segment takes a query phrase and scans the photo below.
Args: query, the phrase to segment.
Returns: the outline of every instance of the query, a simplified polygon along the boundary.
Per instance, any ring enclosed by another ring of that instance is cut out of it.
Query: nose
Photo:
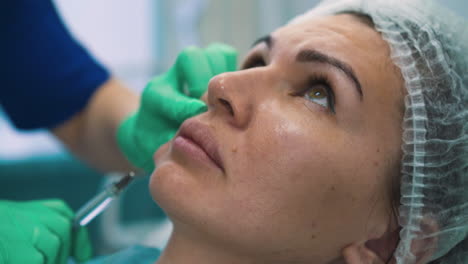
[[[215,76],[210,81],[208,88],[208,106],[209,110],[213,111],[224,119],[230,124],[238,128],[243,128],[247,126],[252,118],[254,95],[249,91],[254,90],[251,83],[249,84],[248,78],[244,78],[241,76],[241,72],[230,72]]]

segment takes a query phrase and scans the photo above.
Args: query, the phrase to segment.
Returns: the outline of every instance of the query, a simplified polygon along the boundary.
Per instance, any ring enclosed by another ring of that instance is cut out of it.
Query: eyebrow
[[[268,36],[264,36],[260,38],[253,43],[251,47],[253,47],[259,44],[264,42],[267,45],[268,49],[272,49],[273,45],[273,40],[271,36],[272,35],[266,35]]]
[[[361,101],[362,100],[363,94],[361,85],[352,67],[349,65],[335,58],[320,52],[316,50],[310,49],[300,51],[297,55],[295,59],[299,62],[315,62],[324,63],[332,66],[339,69],[342,72],[353,82],[356,89],[360,96]]]
[[[324,63],[332,66],[338,69],[346,75],[353,83],[362,101],[363,96],[362,87],[352,67],[348,64],[335,58],[320,52],[316,50],[310,49],[300,51],[297,55],[295,59],[299,62],[313,62]],[[255,41],[252,47],[257,45],[263,42],[267,45],[268,49],[272,49],[273,43],[273,38],[269,35],[262,37]]]

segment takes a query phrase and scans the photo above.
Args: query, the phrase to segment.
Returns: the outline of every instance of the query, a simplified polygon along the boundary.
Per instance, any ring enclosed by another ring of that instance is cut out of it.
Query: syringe
[[[133,172],[130,172],[120,180],[112,184],[107,187],[93,198],[77,211],[73,221],[73,226],[76,227],[85,226],[92,220],[106,209],[112,200],[114,200],[130,182],[134,179],[135,175]]]

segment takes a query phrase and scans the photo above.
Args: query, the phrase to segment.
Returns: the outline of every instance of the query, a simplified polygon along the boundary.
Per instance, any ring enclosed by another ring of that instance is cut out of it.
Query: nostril
[[[232,116],[234,116],[234,112],[232,107],[230,103],[226,100],[221,98],[217,99],[219,100],[220,104],[226,108]]]

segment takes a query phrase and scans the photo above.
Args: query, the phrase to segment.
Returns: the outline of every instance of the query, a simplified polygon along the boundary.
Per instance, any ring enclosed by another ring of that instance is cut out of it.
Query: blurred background
[[[62,0],[54,0],[56,5],[65,23],[74,36],[102,63],[106,66],[120,79],[136,91],[141,91],[150,78],[168,69],[174,61],[176,56],[185,46],[192,45],[205,46],[214,41],[230,44],[240,51],[240,60],[246,53],[254,40],[266,34],[317,4],[318,0],[143,0],[136,1],[120,0],[82,0],[78,1]],[[2,180],[0,187],[0,199],[10,199],[23,200],[58,197],[63,198],[76,210],[103,186],[113,175],[103,175],[86,166],[74,158],[46,131],[23,132],[15,130],[0,109],[0,176]],[[147,189],[147,177],[139,181],[126,193],[121,202],[90,226],[97,254],[104,254],[146,239],[150,233],[152,237],[161,237],[158,241],[147,241],[147,245],[161,245],[167,235],[168,224],[163,221],[163,212],[152,203]],[[461,0],[439,0],[445,5],[468,19],[468,2]],[[162,234],[154,234],[147,231],[163,226]]]

